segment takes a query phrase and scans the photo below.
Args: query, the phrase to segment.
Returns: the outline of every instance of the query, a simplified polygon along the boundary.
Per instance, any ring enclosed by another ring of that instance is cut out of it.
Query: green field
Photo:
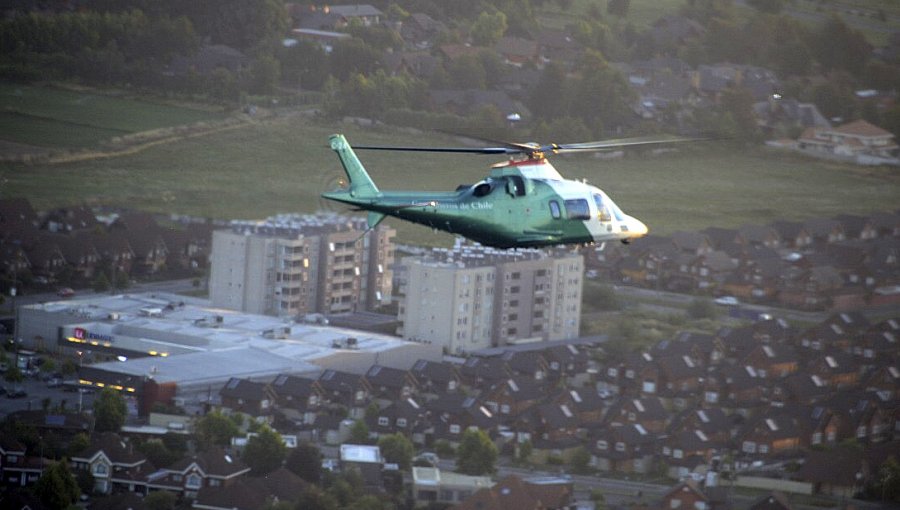
[[[0,139],[36,146],[58,148],[74,148],[89,147],[115,136],[172,126],[223,118],[223,114],[204,110],[167,105],[128,98],[111,96],[89,91],[80,91],[0,83]]]
[[[309,212],[332,207],[318,197],[342,175],[337,158],[327,147],[327,136],[334,132],[344,132],[352,144],[394,144],[459,145],[460,141],[440,135],[416,135],[400,129],[370,129],[319,123],[297,116],[153,147],[132,155],[95,161],[52,165],[7,165],[0,167],[0,197],[28,197],[36,209],[81,203],[126,206],[160,212],[172,212],[218,218],[256,219],[283,212]],[[737,147],[722,143],[707,142],[672,153],[637,155],[610,161],[582,155],[553,158],[556,168],[567,177],[584,178],[608,192],[625,211],[643,220],[653,232],[664,234],[679,230],[695,230],[710,226],[734,227],[743,224],[763,224],[778,219],[795,219],[896,209],[900,195],[900,170],[884,168],[866,168],[832,163],[756,148]],[[373,152],[359,154],[381,189],[451,190],[461,183],[472,183],[484,176],[496,158],[488,156]],[[447,235],[394,221],[403,241],[427,244],[447,244],[452,239]]]

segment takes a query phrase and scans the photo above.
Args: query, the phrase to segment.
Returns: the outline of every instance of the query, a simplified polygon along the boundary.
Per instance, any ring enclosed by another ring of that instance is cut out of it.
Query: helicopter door
[[[514,197],[519,196],[525,196],[526,193],[524,179],[520,176],[515,175],[507,177],[507,191],[510,195]]]

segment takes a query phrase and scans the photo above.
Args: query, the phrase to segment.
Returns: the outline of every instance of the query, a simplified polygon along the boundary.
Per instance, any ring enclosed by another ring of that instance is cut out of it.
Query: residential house
[[[780,379],[797,371],[799,367],[799,361],[797,353],[790,345],[776,344],[758,344],[739,362],[746,367],[752,367],[759,378],[766,379]]]
[[[608,427],[595,427],[588,432],[591,448],[591,465],[602,471],[611,471],[621,473],[648,473],[653,467],[653,461],[656,457],[658,435],[652,433],[638,423]]]
[[[375,364],[366,373],[364,377],[372,391],[372,396],[385,404],[412,397],[418,393],[419,384],[415,377],[410,371],[398,369]]]
[[[748,508],[748,510],[793,510],[793,507],[788,500],[787,496],[781,492],[772,492],[771,494],[763,496],[751,504]]]
[[[669,477],[681,479],[695,472],[703,472],[708,471],[714,456],[721,452],[727,445],[726,441],[715,440],[699,429],[680,429],[667,434],[661,441],[662,461],[667,465]]]
[[[480,429],[493,436],[500,424],[499,420],[495,414],[488,409],[481,400],[475,397],[458,394],[448,394],[431,401],[426,404],[433,427],[432,435],[434,440],[444,439],[453,443],[458,443],[467,429],[472,428]]]
[[[776,221],[770,224],[777,233],[782,243],[782,247],[797,250],[806,250],[813,242],[813,236],[802,222],[790,221]]]
[[[660,398],[656,397],[630,398],[622,397],[612,405],[607,414],[605,420],[608,425],[613,427],[638,424],[651,433],[662,433],[668,424],[671,415],[664,407]]]
[[[295,411],[303,416],[302,422],[311,423],[315,414],[322,405],[323,399],[321,388],[314,379],[284,374],[278,374],[270,385],[279,412]]]
[[[896,161],[895,153],[898,147],[893,134],[864,120],[857,120],[832,128],[809,128],[798,138],[797,142],[800,149],[813,153],[840,157],[851,158],[860,163],[880,163]]]
[[[25,446],[15,438],[7,435],[0,437],[0,486],[8,488],[28,486],[36,482],[43,470],[43,459],[29,457]]]
[[[503,421],[510,421],[540,402],[546,395],[546,388],[543,383],[522,377],[514,377],[494,384],[482,392],[480,396],[485,406]]]
[[[503,59],[506,64],[517,67],[521,67],[527,65],[537,65],[539,62],[539,47],[537,41],[510,36],[503,36],[497,43],[494,49]]]
[[[231,378],[219,391],[223,407],[255,417],[271,416],[273,409],[273,404],[276,398],[269,384],[237,378]]]
[[[339,455],[340,466],[342,471],[346,471],[352,469],[358,470],[360,474],[365,488],[369,490],[379,490],[383,489],[383,479],[382,472],[384,468],[385,461],[378,446],[349,444],[341,444]]]
[[[238,458],[234,457],[216,446],[206,451],[182,458],[166,468],[161,469],[147,476],[147,491],[160,490],[167,490],[191,499],[196,498],[200,490],[207,487],[216,489],[230,486],[251,470]]]
[[[306,481],[284,467],[280,467],[264,476],[244,477],[239,478],[233,483],[223,487],[215,487],[207,486],[200,489],[191,507],[207,510],[260,510],[281,502],[292,503],[298,499],[308,485]]]
[[[46,213],[41,223],[40,228],[53,233],[62,233],[66,234],[74,232],[87,231],[99,228],[101,224],[91,208],[83,206],[66,207],[54,209]]]
[[[319,387],[324,400],[329,407],[342,407],[349,410],[350,419],[358,419],[363,417],[365,409],[371,401],[372,389],[367,380],[362,376],[326,368],[320,375],[316,383]]]
[[[425,467],[413,466],[412,471],[412,496],[416,506],[439,505],[437,504],[453,505],[461,503],[479,490],[492,487],[494,483],[489,476],[471,476],[442,470],[432,467]]]
[[[145,492],[144,478],[149,472],[146,457],[135,450],[134,446],[115,433],[108,432],[93,435],[91,443],[86,449],[72,456],[70,461],[75,471],[86,471],[92,475],[94,483],[94,492],[101,494],[110,494],[116,489],[132,492]]]
[[[110,227],[110,232],[120,232],[128,241],[134,254],[133,270],[139,274],[153,274],[157,272],[165,265],[168,251],[162,236],[161,229],[151,214],[136,212],[126,212],[119,216]]]
[[[572,501],[574,491],[571,482],[549,484],[536,482],[531,484],[515,475],[509,475],[498,482],[492,487],[479,490],[459,504],[454,507],[455,510],[505,510],[509,509],[524,510],[561,510],[569,507]]]
[[[29,200],[25,198],[5,198],[0,200],[0,241],[22,245],[27,241],[32,240],[38,229],[39,219]]]
[[[455,392],[459,390],[462,380],[458,370],[455,366],[449,363],[442,363],[426,360],[418,360],[413,366],[410,371],[419,383],[422,394],[428,399],[437,398],[438,395]]]
[[[747,457],[755,459],[762,458],[771,458],[775,456],[799,451],[803,445],[801,441],[804,436],[798,419],[789,412],[779,412],[776,408],[749,421],[742,432],[738,436],[738,441],[740,452]]]
[[[834,389],[838,389],[856,386],[860,377],[860,368],[851,355],[842,351],[832,351],[832,352],[820,354],[812,359],[806,366],[805,372],[816,376],[826,384]]]
[[[419,49],[429,49],[432,45],[437,36],[446,30],[446,26],[441,22],[434,19],[426,13],[416,12],[411,14],[404,21],[400,31],[401,36],[407,45],[415,47]]]
[[[850,446],[838,446],[832,449],[824,450],[810,449],[804,455],[804,461],[798,472],[794,474],[793,479],[813,484],[813,494],[821,494],[839,497],[852,497],[862,488],[864,483],[874,474],[862,451]]]
[[[390,404],[376,413],[365,417],[369,432],[379,437],[390,434],[399,433],[409,437],[415,444],[425,444],[425,430],[431,425],[427,419],[425,408],[412,398],[404,398]]]
[[[687,480],[677,485],[664,494],[658,504],[657,508],[674,509],[688,509],[705,510],[711,508],[711,503],[709,498],[703,491],[697,483],[692,480]]]

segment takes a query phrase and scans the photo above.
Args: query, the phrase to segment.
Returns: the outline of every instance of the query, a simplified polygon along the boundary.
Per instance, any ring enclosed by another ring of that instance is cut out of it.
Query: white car
[[[713,301],[717,304],[727,306],[732,306],[739,305],[738,299],[732,296],[723,296],[718,298]]]

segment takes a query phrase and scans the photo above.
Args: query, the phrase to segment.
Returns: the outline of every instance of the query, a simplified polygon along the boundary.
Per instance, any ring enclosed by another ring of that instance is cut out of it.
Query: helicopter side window
[[[475,186],[473,191],[473,195],[477,197],[481,197],[486,196],[491,193],[492,189],[493,189],[492,185],[488,182],[481,182]]]
[[[584,199],[574,199],[572,200],[565,200],[565,206],[568,219],[583,220],[590,220],[591,218],[588,201]]]
[[[549,203],[549,207],[551,212],[551,216],[555,219],[559,219],[561,216],[561,212],[559,203],[555,200],[551,200]]]
[[[604,202],[602,196],[598,194],[592,195],[598,210],[599,221],[604,222],[608,222],[612,220],[611,215],[607,206]]]

